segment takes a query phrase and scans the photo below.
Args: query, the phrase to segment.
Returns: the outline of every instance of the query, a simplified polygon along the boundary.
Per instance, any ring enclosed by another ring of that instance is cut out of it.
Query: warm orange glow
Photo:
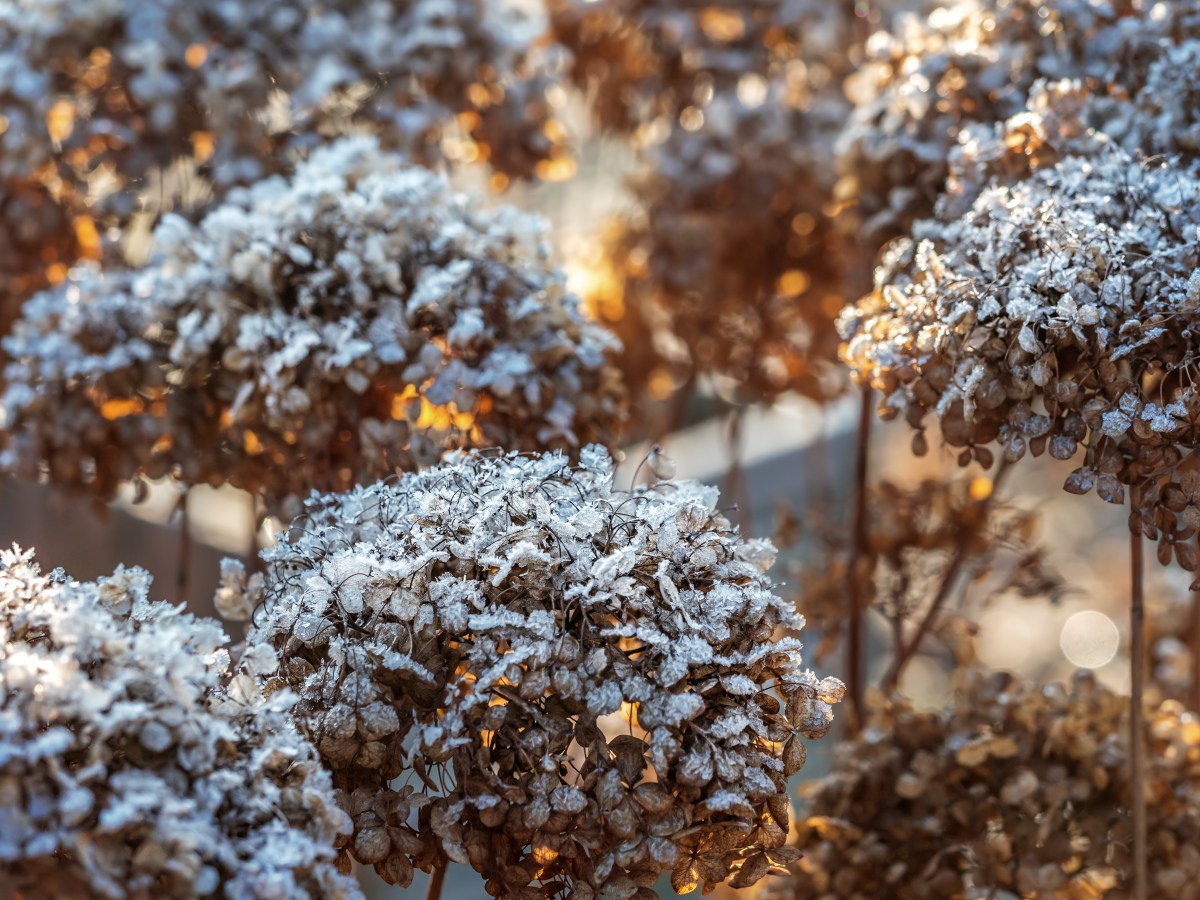
[[[617,322],[625,317],[625,301],[623,283],[606,258],[594,258],[568,262],[566,267],[568,287],[581,297],[583,311],[591,320],[603,322]]]
[[[550,847],[543,844],[535,843],[532,848],[532,855],[534,862],[543,867],[549,865],[555,861],[559,855],[557,851]]]
[[[53,285],[58,284],[65,280],[68,269],[63,263],[57,262],[47,267],[46,272],[47,281]]]
[[[741,13],[736,10],[714,6],[701,11],[699,15],[699,25],[707,37],[714,41],[721,43],[729,43],[741,39],[745,33],[745,23]]]
[[[46,113],[46,124],[50,139],[56,143],[61,143],[68,139],[74,128],[76,108],[73,102],[64,99],[55,102]]]
[[[188,66],[193,69],[198,68],[204,63],[208,55],[208,51],[206,47],[198,43],[189,45],[185,52],[185,60]]]
[[[793,269],[785,272],[780,276],[777,282],[777,290],[782,296],[790,298],[800,296],[806,292],[811,284],[811,277],[803,271],[798,269]]]
[[[100,411],[103,417],[111,421],[132,415],[138,414],[144,411],[144,405],[140,398],[134,397],[132,398],[113,398],[101,404]]]
[[[243,447],[246,453],[252,456],[258,455],[262,453],[264,448],[256,433],[251,430],[246,430],[243,435]]]
[[[993,487],[992,481],[986,477],[976,477],[970,482],[969,493],[972,500],[979,501],[985,500],[991,495]]]
[[[413,426],[420,429],[448,430],[452,427],[461,431],[471,431],[477,419],[473,411],[460,411],[453,402],[444,406],[437,406],[420,396],[417,386],[407,385],[402,392],[393,395],[391,406],[391,417],[398,421],[410,420],[410,404],[419,397],[420,403],[420,411]],[[482,402],[480,406],[481,411],[485,411]]]
[[[668,370],[662,367],[658,367],[651,372],[648,381],[648,388],[651,396],[658,400],[665,400],[674,394],[678,386],[677,381]]]
[[[193,147],[193,156],[197,164],[202,164],[208,161],[212,156],[215,148],[215,144],[213,134],[207,131],[198,131],[191,134],[191,139]]]
[[[80,216],[73,220],[73,225],[77,241],[80,247],[82,257],[90,259],[99,259],[101,255],[100,236],[93,220],[90,216]]]
[[[578,167],[576,160],[570,154],[562,153],[538,162],[536,168],[537,177],[543,181],[552,182],[560,182],[569,180],[576,174]]]

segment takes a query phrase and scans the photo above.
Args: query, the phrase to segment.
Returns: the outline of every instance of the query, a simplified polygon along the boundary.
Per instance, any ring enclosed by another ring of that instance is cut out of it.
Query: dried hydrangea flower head
[[[982,192],[968,213],[952,221],[926,220],[914,226],[914,238],[893,242],[876,274],[876,290],[843,314],[844,356],[862,379],[882,391],[885,416],[903,415],[918,432],[913,443],[919,452],[925,447],[924,419],[934,412],[946,443],[965,450],[962,458],[990,459],[985,445],[998,443],[1008,461],[1018,460],[1029,450],[1067,460],[1083,449],[1083,464],[1069,478],[1066,489],[1080,494],[1095,487],[1106,501],[1122,502],[1125,485],[1138,485],[1140,498],[1131,527],[1161,541],[1160,552],[1176,551],[1187,568],[1195,567],[1195,552],[1188,542],[1200,524],[1190,512],[1195,476],[1182,455],[1200,445],[1200,399],[1190,375],[1198,349],[1193,329],[1200,306],[1199,181],[1181,167],[1141,164],[1116,147],[1101,145],[1093,156],[1072,156],[1013,185],[998,184]]]
[[[148,598],[149,576],[141,570],[121,568],[96,582],[76,583],[58,571],[43,576],[29,553],[0,552],[0,829],[0,892],[28,898],[82,896],[110,898],[193,897],[361,898],[355,883],[337,871],[334,842],[351,827],[311,744],[290,725],[287,693],[262,700],[255,679],[278,666],[272,653],[252,650],[231,679],[225,635],[218,624]]]
[[[287,685],[301,694],[296,717],[331,769],[356,826],[350,853],[392,882],[408,883],[414,868],[431,869],[448,858],[481,871],[493,897],[653,897],[652,885],[668,870],[678,891],[723,882],[747,886],[793,855],[783,847],[787,828],[786,780],[805,761],[805,740],[825,735],[844,686],[802,669],[796,631],[803,623],[763,574],[774,553],[764,541],[742,541],[715,507],[716,491],[692,482],[663,482],[627,493],[614,487],[612,461],[594,445],[573,466],[565,455],[455,453],[444,465],[339,495],[313,498],[289,534],[268,551],[265,596],[250,641],[276,649],[282,664],[264,690]]]
[[[827,896],[859,900],[884,896],[912,900],[965,896],[1038,897],[1130,896],[1130,786],[1127,761],[1128,701],[1080,672],[1069,686],[1029,684],[1007,675],[965,671],[950,707],[921,713],[899,698],[880,705],[861,737],[841,745],[835,771],[810,787],[796,845],[804,855],[789,879],[773,879],[765,895],[773,900]],[[1179,898],[1200,897],[1197,884],[1200,787],[1195,765],[1200,756],[1200,722],[1175,702],[1147,709],[1148,741],[1149,866],[1153,896]]]
[[[609,273],[602,286],[620,298],[608,307],[619,333],[625,318],[645,325],[658,351],[656,358],[626,358],[627,382],[662,395],[661,385],[690,383],[696,376],[715,376],[738,399],[770,399],[789,389],[821,398],[843,385],[831,320],[844,301],[842,245],[828,212],[835,181],[831,145],[849,109],[839,87],[860,33],[854,15],[845,5],[774,0],[700,6],[671,0],[562,0],[552,5],[551,24],[575,55],[574,78],[588,88],[598,122],[630,136],[639,158],[632,186],[641,208],[609,243]]]
[[[576,447],[594,440],[613,442],[623,406],[618,377],[605,358],[616,342],[587,319],[548,260],[542,219],[508,208],[482,209],[475,199],[452,192],[445,179],[380,151],[371,138],[351,138],[316,152],[289,180],[269,179],[233,196],[194,227],[179,217],[167,217],[156,232],[157,259],[146,271],[97,273],[86,269],[64,287],[32,298],[3,348],[11,355],[3,411],[11,445],[0,458],[3,468],[33,478],[46,466],[52,480],[108,498],[123,479],[171,474],[185,484],[228,482],[264,496],[273,510],[310,491],[340,489],[434,461],[447,446]]]
[[[1193,0],[1165,2],[1158,0],[1067,0],[1046,5],[1039,0],[962,0],[934,10],[929,16],[901,16],[891,31],[879,31],[867,41],[865,64],[846,82],[854,110],[839,140],[839,166],[844,176],[842,195],[856,200],[862,230],[876,245],[907,231],[913,220],[929,214],[946,178],[948,157],[963,128],[973,123],[992,123],[1020,113],[1026,107],[1029,89],[1039,79],[1081,78],[1091,92],[1117,95],[1135,93],[1145,84],[1150,64],[1172,43],[1200,32],[1200,5]]]
[[[482,158],[509,175],[530,175],[538,163],[560,153],[544,91],[554,74],[530,53],[539,26],[512,8],[478,0],[355,0],[316,5],[287,0],[240,3],[176,0],[11,0],[0,5],[0,103],[5,117],[0,132],[0,182],[6,195],[26,195],[30,201],[5,203],[0,238],[0,297],[28,270],[73,259],[18,254],[23,246],[55,247],[62,220],[74,221],[84,240],[74,250],[91,252],[96,235],[93,216],[119,223],[135,210],[134,197],[121,186],[143,185],[147,176],[183,157],[219,187],[249,183],[280,169],[291,152],[352,129],[369,128],[422,162],[442,157],[437,142],[446,128],[463,132],[471,149],[457,155]],[[31,202],[38,213],[36,220],[21,220]]]

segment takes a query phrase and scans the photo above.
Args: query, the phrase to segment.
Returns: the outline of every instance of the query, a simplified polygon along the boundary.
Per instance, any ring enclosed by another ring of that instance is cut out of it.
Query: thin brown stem
[[[742,458],[743,409],[739,407],[732,410],[728,420],[726,437],[730,463],[726,472],[723,493],[734,500],[738,508],[737,519],[743,534],[749,535],[753,520],[747,480]]]
[[[188,602],[191,561],[191,547],[190,526],[187,503],[188,492],[184,490],[177,502],[177,510],[180,522],[176,580],[176,598],[178,602]]]
[[[1144,662],[1145,652],[1143,570],[1143,544],[1139,521],[1137,532],[1131,531],[1130,547],[1131,597],[1130,614],[1131,674],[1130,757],[1133,811],[1134,894],[1135,900],[1148,900],[1147,851],[1147,829],[1145,783],[1144,700]],[[1137,491],[1131,491],[1131,505],[1136,510]]]
[[[691,400],[695,392],[696,377],[693,371],[671,398],[668,407],[656,426],[652,427],[650,431],[650,444],[660,442],[668,435],[682,427]]]
[[[441,862],[435,866],[430,876],[426,894],[426,900],[440,900],[445,874],[445,863]]]
[[[933,600],[909,642],[900,650],[880,685],[887,694],[897,689],[905,667],[916,654],[925,638],[930,631],[957,581],[960,573],[971,553],[971,539],[975,536],[972,530],[964,529],[956,545]],[[1010,466],[1003,459],[997,469],[990,494],[983,500],[978,516],[979,529],[986,527],[989,507],[998,493]]]
[[[864,573],[858,572],[867,554],[867,482],[869,470],[869,451],[873,401],[873,392],[869,385],[863,385],[858,428],[853,488],[852,531],[851,552],[847,570],[849,607],[846,668],[849,709],[847,731],[851,736],[861,730],[863,719],[865,630],[863,616],[866,599],[863,595]]]
[[[1193,711],[1200,711],[1200,590],[1191,592],[1191,613],[1189,627],[1189,638],[1188,643],[1191,656],[1191,676],[1189,694],[1189,708]],[[1200,535],[1197,540],[1200,545]]]

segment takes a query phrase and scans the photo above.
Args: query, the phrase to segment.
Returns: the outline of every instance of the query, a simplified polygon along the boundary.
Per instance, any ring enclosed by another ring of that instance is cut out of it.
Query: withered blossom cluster
[[[447,131],[462,135],[470,145],[459,156],[487,159],[503,173],[523,176],[562,151],[545,94],[555,76],[553,62],[532,48],[538,24],[515,9],[479,0],[362,0],[316,5],[287,0],[247,3],[115,0],[5,0],[0,11],[0,297],[59,278],[77,256],[95,256],[106,225],[123,223],[135,210],[134,194],[152,176],[181,158],[190,161],[219,191],[280,171],[293,153],[350,130],[369,129],[421,162],[441,158],[437,143]]]
[[[272,177],[233,195],[196,225],[169,215],[155,232],[156,258],[143,270],[78,270],[68,283],[30,299],[3,346],[9,357],[2,413],[8,446],[0,454],[0,468],[25,478],[40,477],[108,499],[123,480],[172,476],[186,485],[227,483],[263,495],[270,510],[292,511],[310,490],[337,490],[430,462],[448,447],[571,448],[596,440],[612,443],[623,408],[619,378],[605,358],[615,341],[584,315],[548,259],[543,220],[507,207],[486,210],[476,198],[453,192],[444,178],[380,150],[374,139],[357,136],[315,152],[288,180]]]
[[[990,444],[998,444],[1008,462],[1045,452],[1065,461],[1081,450],[1084,458],[1065,486],[1078,494],[1094,489],[1109,502],[1122,502],[1126,485],[1133,486],[1134,529],[1162,542],[1161,552],[1194,569],[1196,518],[1189,512],[1194,479],[1187,453],[1200,444],[1200,398],[1192,383],[1197,344],[1192,331],[1200,304],[1198,178],[1184,167],[1139,161],[1111,143],[1096,140],[1090,153],[1068,156],[1010,184],[1000,179],[985,187],[962,217],[924,220],[915,224],[912,237],[892,242],[876,275],[876,290],[843,313],[844,356],[861,378],[883,392],[882,413],[902,417],[918,432],[913,443],[922,450],[926,416],[936,415],[944,441],[977,457]]]
[[[971,665],[975,660],[973,616],[986,604],[1006,595],[1056,600],[1063,590],[1063,583],[1046,559],[1046,548],[1037,538],[1038,514],[995,496],[993,483],[983,476],[924,480],[909,487],[884,480],[871,487],[867,502],[867,531],[863,548],[853,555],[840,523],[816,522],[814,530],[822,545],[819,553],[793,566],[798,605],[819,623],[837,623],[844,618],[850,567],[855,559],[859,603],[888,620],[900,654],[907,639],[921,639],[912,626],[930,615],[926,634],[948,650],[956,665]],[[839,644],[837,630],[825,633],[812,658],[819,663]],[[929,648],[913,646],[912,653]]]
[[[232,673],[224,634],[218,624],[148,598],[149,576],[139,569],[121,569],[95,582],[75,582],[60,571],[41,573],[30,552],[0,551],[0,891],[4,896],[134,898],[172,897],[361,898],[356,883],[337,869],[334,841],[351,828],[313,746],[292,727],[287,709],[294,696],[282,694],[263,700],[256,678],[278,665],[273,654],[255,648]]]
[[[640,209],[609,236],[601,287],[607,296],[597,309],[630,346],[651,342],[654,355],[625,357],[629,383],[660,397],[696,376],[716,376],[728,394],[743,399],[770,399],[793,388],[821,398],[842,384],[835,365],[836,335],[830,321],[845,300],[843,255],[848,251],[833,226],[833,141],[849,109],[840,87],[862,32],[849,5],[778,0],[697,5],[659,0],[559,0],[550,6],[555,35],[574,53],[573,77],[590,91],[598,124],[629,136],[638,154],[631,185]]]
[[[290,687],[300,695],[295,718],[319,749],[355,827],[347,852],[394,884],[453,859],[479,870],[492,897],[652,897],[655,880],[666,871],[680,892],[723,882],[747,887],[796,855],[784,846],[788,827],[787,780],[806,760],[805,741],[825,735],[844,686],[801,668],[798,617],[763,574],[775,555],[766,541],[742,541],[716,506],[716,491],[691,482],[663,482],[626,492],[615,487],[612,460],[594,445],[573,466],[565,455],[454,453],[443,465],[340,494],[314,497],[278,545],[264,552],[267,568],[262,585],[231,566],[221,597],[227,608],[257,609],[249,642],[279,654],[279,671],[264,679],[264,692]]]
[[[838,139],[839,197],[854,204],[852,227],[874,247],[907,231],[914,221],[930,214],[945,184],[948,160],[962,133],[976,123],[987,126],[1023,112],[1038,80],[1077,79],[1096,100],[1097,125],[1115,112],[1127,121],[1115,133],[1129,150],[1153,153],[1190,151],[1186,85],[1196,74],[1185,67],[1200,33],[1200,5],[1193,0],[1064,0],[1049,5],[1036,0],[967,0],[936,6],[927,16],[920,11],[900,16],[889,28],[877,32],[866,42],[864,63],[846,82],[854,111]]]
[[[950,706],[925,713],[899,697],[878,704],[862,736],[841,745],[834,772],[807,787],[795,846],[804,854],[788,879],[772,879],[763,895],[773,900],[897,898],[901,900],[953,897],[1130,897],[1131,857],[1130,779],[1128,763],[1128,701],[1080,671],[1069,684],[1032,685],[1006,674],[964,670]],[[1200,819],[1195,812],[1200,801],[1200,721],[1176,702],[1146,709],[1148,741],[1146,793],[1149,816],[1148,856],[1152,896],[1193,900],[1200,895]]]

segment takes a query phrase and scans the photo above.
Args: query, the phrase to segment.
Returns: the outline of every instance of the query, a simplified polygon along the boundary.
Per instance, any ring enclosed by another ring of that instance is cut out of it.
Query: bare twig
[[[872,417],[873,393],[869,385],[864,385],[862,390],[853,487],[852,540],[850,557],[847,572],[849,609],[847,643],[847,682],[849,705],[847,731],[851,736],[861,729],[863,717],[864,678],[863,663],[865,636],[863,617],[864,598],[860,589],[863,583],[859,570],[867,551],[867,482],[869,467],[869,448]]]
[[[1143,717],[1145,636],[1144,631],[1143,554],[1142,539],[1139,521],[1139,530],[1130,534],[1131,603],[1130,608],[1131,673],[1130,748],[1133,812],[1134,894],[1135,900],[1147,900],[1147,830],[1145,784],[1145,750]],[[1130,490],[1130,502],[1133,509],[1137,507],[1137,490]]]
[[[445,863],[443,862],[436,865],[431,874],[426,893],[426,900],[440,900],[445,874]]]
[[[1188,643],[1191,655],[1191,676],[1189,692],[1189,709],[1193,711],[1200,711],[1200,590],[1191,592],[1191,614],[1188,632]],[[1200,535],[1197,540],[1200,545]]]
[[[881,684],[884,691],[889,693],[897,688],[904,668],[917,652],[951,593],[963,566],[969,557],[971,540],[975,536],[973,531],[964,528],[933,600],[910,640],[897,655]],[[981,528],[986,526],[988,509],[995,498],[1009,469],[1008,463],[1002,459],[994,477],[990,494],[982,501],[978,521]]]
[[[178,554],[177,561],[176,594],[177,602],[187,602],[189,598],[189,592],[191,557],[191,548],[190,525],[187,504],[188,493],[186,489],[180,494],[176,508],[180,520]]]

